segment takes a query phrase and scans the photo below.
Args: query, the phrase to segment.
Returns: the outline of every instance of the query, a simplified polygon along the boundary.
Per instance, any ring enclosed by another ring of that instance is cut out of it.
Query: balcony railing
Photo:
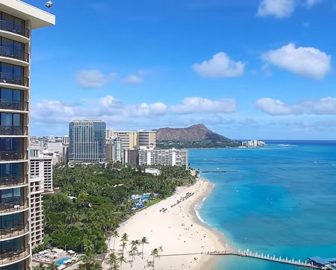
[[[0,126],[0,135],[26,135],[27,133],[28,128],[27,127],[15,126]]]
[[[28,109],[28,102],[11,102],[7,100],[3,99],[0,99],[0,109],[12,110],[16,110],[27,111]]]
[[[30,255],[30,251],[29,246],[27,246],[22,250],[13,251],[5,253],[4,253],[0,255],[0,265],[4,265],[9,263],[17,261],[26,257]]]
[[[4,161],[15,160],[19,160],[24,158],[24,154],[22,150],[21,152],[15,151],[0,151],[0,160],[6,160]]]
[[[0,20],[0,30],[6,31],[21,35],[26,37],[29,38],[30,34],[30,33],[29,29],[26,28],[21,25],[16,24],[10,21],[2,20]]]
[[[13,48],[6,46],[0,46],[0,55],[2,56],[11,58],[21,60],[27,62],[29,62],[29,54],[27,53],[15,50],[13,50]]]
[[[11,84],[19,85],[27,87],[29,86],[29,80],[27,77],[19,76],[13,76],[13,74],[8,73],[0,72],[0,83],[4,83]]]
[[[0,205],[0,213],[6,213],[15,212],[20,210],[24,210],[28,208],[29,203],[28,200],[22,200],[18,202],[14,202],[2,203]]]
[[[0,188],[3,187],[7,187],[21,185],[28,183],[27,179],[27,175],[26,177],[22,176],[0,176]]]
[[[29,225],[27,222],[26,224],[22,224],[18,225],[15,227],[7,229],[0,229],[0,239],[6,239],[11,238],[13,237],[22,235],[28,232],[29,232]]]

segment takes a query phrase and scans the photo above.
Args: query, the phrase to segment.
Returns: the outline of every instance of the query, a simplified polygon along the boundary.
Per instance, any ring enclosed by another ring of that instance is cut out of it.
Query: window
[[[7,57],[10,57],[22,60],[27,60],[25,54],[25,46],[23,43],[12,40],[2,37],[0,39],[0,54]]]
[[[19,213],[17,214],[9,215],[0,217],[0,230],[7,230],[9,229],[22,227],[24,224],[24,213]]]
[[[8,207],[15,205],[23,205],[21,193],[21,188],[14,188],[12,189],[0,190],[0,203],[4,206],[10,206]]]
[[[27,36],[28,33],[27,32],[25,26],[25,21],[23,20],[8,14],[3,12],[0,12],[0,19],[1,23],[0,25],[2,30],[10,31],[18,34]]]
[[[21,127],[22,125],[22,115],[17,113],[0,113],[0,124],[1,126],[14,127]]]
[[[19,238],[11,240],[0,242],[0,256],[7,253],[16,252],[22,252],[24,249],[24,238]]]
[[[0,80],[5,83],[10,83],[14,84],[25,85],[24,76],[24,67],[4,63],[0,63]]]
[[[4,109],[15,110],[22,110],[26,109],[23,102],[24,98],[24,94],[23,91],[4,88],[0,88],[0,108]]]
[[[23,171],[24,167],[23,163],[14,163],[12,164],[0,164],[0,184],[4,184],[11,183],[14,181],[18,181],[23,179]]]

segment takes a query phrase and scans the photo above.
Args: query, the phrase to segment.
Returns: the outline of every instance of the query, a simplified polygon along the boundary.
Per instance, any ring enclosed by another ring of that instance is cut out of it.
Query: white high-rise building
[[[30,214],[31,220],[31,244],[33,248],[43,243],[44,229],[43,202],[43,193],[53,191],[52,166],[52,157],[44,156],[38,152],[30,152],[34,155],[30,157],[30,194],[31,210]]]
[[[0,0],[0,101],[0,228],[1,232],[0,243],[0,270],[27,270],[31,269],[30,263],[31,259],[30,212],[31,195],[30,190],[28,149],[29,143],[29,116],[31,48],[31,30],[55,24],[55,17],[51,14],[19,0]]]
[[[139,152],[139,165],[141,166],[145,165],[146,166],[154,165],[169,166],[184,166],[188,169],[188,150],[182,149],[176,149],[172,148],[174,149],[140,149]]]

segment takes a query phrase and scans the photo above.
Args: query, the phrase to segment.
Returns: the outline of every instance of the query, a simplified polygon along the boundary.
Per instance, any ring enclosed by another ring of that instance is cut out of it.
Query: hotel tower
[[[31,30],[55,24],[55,17],[49,13],[18,0],[0,0],[0,270],[24,270],[31,269],[31,237],[29,161],[28,151],[29,137],[29,100],[30,96]]]

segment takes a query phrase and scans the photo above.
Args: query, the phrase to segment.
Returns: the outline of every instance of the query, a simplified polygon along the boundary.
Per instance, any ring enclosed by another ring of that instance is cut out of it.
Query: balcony
[[[20,160],[25,158],[24,155],[23,151],[0,151],[0,160],[5,161],[16,160]]]
[[[6,31],[9,32],[23,36],[29,39],[30,33],[29,29],[26,28],[22,25],[15,24],[14,22],[4,20],[0,20],[0,30]]]
[[[4,99],[0,99],[0,109],[9,110],[27,111],[28,111],[28,102],[11,102]]]
[[[0,56],[11,58],[23,61],[29,63],[29,54],[24,52],[16,51],[9,47],[5,46],[0,46]]]
[[[0,208],[0,214],[7,213],[5,214],[10,213],[25,210],[26,210],[30,207],[29,206],[28,200],[23,201],[23,199],[21,202],[17,202],[1,203]]]
[[[30,256],[30,251],[29,246],[27,246],[22,250],[14,251],[5,253],[0,255],[0,266],[3,265],[10,264],[14,262],[20,261]]]
[[[22,135],[26,135],[28,130],[28,128],[27,127],[15,126],[0,126],[0,135],[18,135],[18,136]]]
[[[11,84],[18,85],[26,87],[29,87],[29,80],[27,77],[17,76],[13,76],[13,74],[8,73],[0,72],[0,83]]]
[[[16,237],[21,236],[29,232],[29,225],[27,222],[26,224],[22,224],[12,228],[8,229],[0,229],[0,238],[1,240],[8,239]]]
[[[26,176],[0,176],[0,188],[8,188],[17,186],[21,185],[28,184],[28,180],[27,182],[28,177]]]

